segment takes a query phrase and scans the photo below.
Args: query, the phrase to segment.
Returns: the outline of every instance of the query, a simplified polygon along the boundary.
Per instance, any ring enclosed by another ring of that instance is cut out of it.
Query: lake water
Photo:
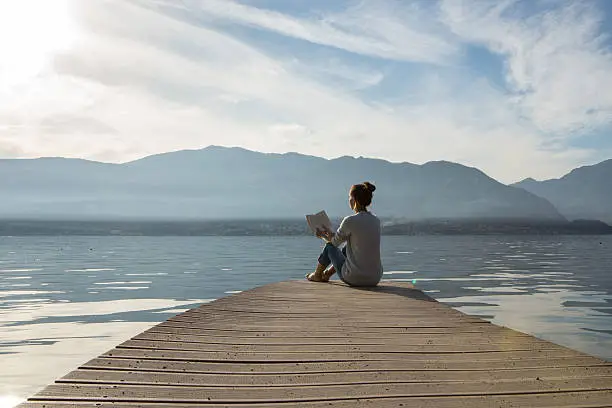
[[[0,408],[10,407],[80,364],[176,313],[234,292],[285,279],[300,279],[313,268],[321,245],[314,237],[0,237]],[[382,243],[385,279],[415,281],[418,288],[464,312],[612,361],[612,237],[574,236],[519,237],[515,236],[385,236]]]

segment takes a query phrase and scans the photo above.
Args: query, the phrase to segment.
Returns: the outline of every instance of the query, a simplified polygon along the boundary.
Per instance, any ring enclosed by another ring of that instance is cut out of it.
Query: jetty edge
[[[264,406],[269,407],[509,407],[612,407],[612,363],[574,350],[467,315],[431,298],[408,283],[383,282],[376,288],[351,288],[339,282],[324,284],[301,281],[285,281],[259,287],[213,301],[172,317],[93,359],[48,386],[17,407],[24,408],[127,408]]]

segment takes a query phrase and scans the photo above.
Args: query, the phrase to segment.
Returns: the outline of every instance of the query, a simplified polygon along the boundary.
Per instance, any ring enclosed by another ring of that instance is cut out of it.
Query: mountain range
[[[546,199],[552,203],[567,219],[597,219],[612,224],[612,159],[594,165],[577,168],[559,179],[553,179],[542,181],[537,181],[531,178],[522,181],[514,185]]]
[[[612,219],[610,192],[602,193],[612,174],[612,160],[586,170],[578,169],[561,179],[542,182],[525,180],[512,186],[503,185],[477,169],[445,161],[430,162],[422,165],[395,163],[377,159],[342,157],[330,160],[295,153],[275,154],[254,152],[245,149],[212,146],[199,150],[186,150],[155,155],[127,163],[114,164],[67,158],[13,159],[0,160],[0,218],[41,219],[156,219],[175,220],[202,219],[295,218],[325,208],[331,217],[348,214],[348,189],[350,185],[367,180],[377,185],[373,210],[384,217],[412,220],[433,219],[510,219],[564,221],[565,217]],[[568,192],[568,187],[556,185],[567,178],[567,184],[577,188],[584,182],[581,203],[577,193],[571,205],[559,205],[558,200],[563,201],[563,195],[552,191]],[[590,196],[597,197],[598,203],[589,207]]]

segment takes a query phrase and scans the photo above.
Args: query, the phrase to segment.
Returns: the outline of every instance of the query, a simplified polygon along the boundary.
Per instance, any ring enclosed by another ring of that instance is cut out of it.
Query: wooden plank
[[[347,318],[332,318],[324,316],[291,316],[287,315],[281,316],[219,316],[221,320],[217,323],[222,323],[227,325],[244,323],[245,324],[257,324],[263,323],[270,325],[281,323],[281,325],[292,325],[303,326],[304,324],[313,325],[319,325],[331,327],[346,326],[352,326],[359,323],[363,327],[382,327],[415,326],[426,327],[431,324],[441,324],[445,326],[448,324],[455,326],[462,324],[467,324],[488,325],[489,323],[477,318],[463,318],[451,316],[414,316],[398,318],[377,316],[369,316],[361,318],[357,317]],[[171,321],[207,323],[209,319],[204,318],[195,313],[190,315],[180,315],[167,320]]]
[[[358,327],[346,327],[341,330],[338,326],[328,327],[312,327],[312,330],[307,331],[303,331],[304,326],[280,326],[270,327],[264,324],[258,325],[242,326],[238,325],[231,327],[220,324],[211,323],[206,324],[187,322],[180,322],[168,320],[156,326],[157,329],[175,329],[179,328],[210,332],[253,333],[258,333],[262,335],[277,333],[292,333],[296,335],[308,336],[310,334],[316,335],[323,334],[330,334],[335,336],[346,337],[355,334],[369,334],[378,337],[383,337],[388,334],[401,333],[418,333],[441,334],[466,333],[478,333],[485,334],[491,332],[490,326],[462,325],[447,327],[432,327],[414,326],[374,328]]]
[[[239,321],[228,321],[216,322],[213,324],[197,320],[176,318],[168,319],[169,322],[187,324],[197,327],[222,328],[259,329],[265,328],[265,330],[272,329],[280,329],[289,330],[300,329],[310,324],[319,331],[331,329],[340,330],[344,328],[350,329],[353,326],[337,324],[327,321],[319,323],[298,320],[294,322],[288,321],[268,321],[264,319],[257,321],[248,320],[243,322]],[[373,322],[353,323],[360,324],[358,330],[370,329],[381,330],[389,329],[394,330],[402,329],[409,330],[416,328],[458,328],[464,325],[469,325],[482,329],[490,324],[486,322],[458,322],[441,320],[437,321],[427,320],[429,321],[391,322],[387,323]]]
[[[172,318],[136,336],[65,376],[30,399],[22,408],[110,407],[119,408],[146,408],[244,405],[265,407],[286,406],[395,407],[399,406],[442,407],[546,406],[602,407],[612,403],[612,363],[468,316],[437,302],[406,284],[386,284],[374,289],[354,289],[341,284],[316,284],[301,281],[272,284],[208,303]]]
[[[272,374],[232,374],[180,373],[82,369],[76,370],[61,378],[58,382],[67,383],[104,383],[109,384],[142,385],[147,384],[213,386],[257,386],[308,385],[334,385],[366,383],[372,384],[377,383],[440,382],[444,381],[455,382],[475,381],[539,379],[543,380],[568,378],[575,379],[583,379],[599,377],[612,377],[612,366],[603,367],[545,368],[535,368],[515,370],[471,370],[430,370],[426,372],[411,370],[383,371],[335,372]]]
[[[416,370],[420,371],[433,370],[504,370],[545,367],[591,367],[612,366],[611,364],[589,356],[585,357],[568,356],[568,357],[551,358],[501,359],[495,360],[473,361],[469,359],[457,360],[401,360],[390,363],[386,361],[345,361],[323,362],[278,362],[274,363],[268,362],[240,362],[229,360],[218,362],[205,362],[189,360],[168,360],[152,358],[108,358],[104,357],[96,358],[82,365],[83,368],[100,369],[115,369],[151,371],[164,371],[202,373],[233,373],[237,374],[264,373],[298,373],[356,372],[406,370]]]
[[[345,316],[350,317],[360,313],[366,313],[372,316],[388,316],[402,318],[408,316],[431,316],[432,311],[438,315],[442,315],[463,318],[467,316],[456,310],[445,307],[431,308],[432,307],[407,308],[389,308],[386,310],[372,310],[371,307],[355,307],[355,305],[350,305],[350,311],[337,311],[332,315],[322,313],[318,301],[307,307],[301,306],[298,308],[294,307],[271,307],[268,305],[261,305],[259,308],[249,304],[239,307],[201,307],[188,310],[181,315],[186,316],[235,316],[248,317],[249,315],[270,317],[268,316],[278,317],[294,316],[299,317],[311,317],[334,318],[337,316]]]
[[[165,349],[117,348],[101,355],[109,357],[148,358],[161,358],[171,360],[206,361],[224,361],[228,360],[250,362],[284,362],[351,361],[365,361],[386,360],[397,361],[401,360],[424,361],[432,360],[447,361],[490,361],[526,358],[531,359],[536,358],[543,359],[566,356],[571,357],[575,355],[571,350],[547,351],[513,351],[475,352],[437,352],[433,350],[429,352],[403,352],[383,351],[375,353],[351,352],[331,352],[327,353],[307,352],[243,352],[239,351],[215,352]]]
[[[298,387],[294,386],[280,387],[255,386],[247,387],[193,387],[160,385],[156,386],[89,384],[52,384],[36,395],[35,398],[81,400],[99,400],[123,402],[141,401],[197,403],[201,402],[236,403],[259,402],[283,402],[332,401],[341,399],[377,398],[383,396],[393,397],[426,396],[458,396],[514,394],[560,391],[570,392],[585,391],[612,391],[612,383],[609,378],[596,377],[588,380],[580,379],[561,379],[472,382],[463,382],[459,388],[455,382],[432,382],[396,384],[364,384],[336,385],[312,387]]]
[[[340,341],[337,336],[310,336],[306,337],[284,336],[219,336],[197,333],[185,333],[181,331],[170,333],[151,331],[146,331],[132,338],[135,340],[143,340],[173,342],[191,342],[213,344],[254,345],[285,345],[289,344],[302,346],[313,345],[333,345],[344,344],[367,345],[442,345],[455,344],[459,342],[469,342],[473,344],[510,344],[519,345],[546,344],[547,342],[528,336],[517,337],[472,335],[460,334],[452,336],[448,335],[410,334],[391,335],[384,338],[376,337],[368,337],[362,338],[355,336]]]
[[[558,346],[547,342],[519,343],[502,343],[488,342],[484,343],[436,344],[415,344],[407,345],[397,342],[385,346],[377,345],[333,344],[317,344],[317,347],[307,347],[302,344],[253,344],[249,345],[241,344],[223,344],[188,341],[166,341],[137,339],[125,341],[117,347],[124,348],[131,348],[167,350],[202,351],[232,351],[260,353],[282,352],[306,354],[317,353],[347,352],[358,353],[388,353],[391,348],[394,353],[413,353],[434,352],[438,353],[477,352],[521,351],[530,350],[563,350]]]
[[[345,319],[358,318],[361,313],[361,318],[377,317],[384,318],[388,317],[401,319],[442,317],[443,318],[454,318],[464,320],[480,320],[461,313],[455,309],[447,308],[434,309],[430,308],[409,308],[378,310],[373,310],[366,308],[358,308],[353,305],[347,305],[344,311],[336,311],[332,314],[328,313],[322,313],[321,308],[313,306],[308,308],[302,307],[299,309],[274,308],[270,307],[263,309],[250,308],[246,306],[239,308],[206,308],[202,307],[195,309],[188,310],[180,315],[182,317],[202,318],[224,316],[243,318],[264,318],[281,319],[286,318],[325,319]],[[380,308],[385,307],[381,303]]]
[[[225,339],[266,340],[300,339],[304,341],[311,339],[338,339],[341,332],[336,330],[327,332],[318,331],[308,336],[299,334],[307,332],[277,332],[255,331],[231,332],[221,331],[217,332],[213,330],[188,327],[172,327],[166,326],[162,327],[158,325],[141,333],[142,336],[152,335],[165,336],[186,336],[194,338],[201,337]],[[391,340],[406,341],[421,339],[429,339],[436,340],[447,339],[452,340],[456,338],[468,341],[479,339],[484,339],[494,341],[506,341],[510,342],[521,341],[530,341],[539,342],[544,341],[522,333],[504,332],[453,332],[443,333],[400,330],[402,331],[384,331],[385,337],[381,337],[381,333],[357,332],[350,332],[351,336],[343,336],[348,340],[357,339],[383,342],[387,339]]]
[[[399,407],[410,408],[414,407],[425,408],[507,408],[511,406],[518,407],[592,408],[611,407],[610,401],[612,393],[608,391],[594,391],[592,392],[565,392],[530,394],[496,395],[487,395],[463,397],[409,397],[399,398],[395,397],[370,399],[346,400],[337,400],[333,402],[333,408],[395,408]],[[39,402],[31,402],[20,405],[20,408],[198,408],[204,406],[208,408],[218,408],[227,407],[227,404],[206,403],[202,404],[176,403],[122,403],[101,401],[97,402],[82,402],[78,401],[62,402],[43,400]],[[303,408],[330,408],[330,402],[294,402],[289,406]],[[248,407],[287,408],[288,404],[284,403],[249,403]]]

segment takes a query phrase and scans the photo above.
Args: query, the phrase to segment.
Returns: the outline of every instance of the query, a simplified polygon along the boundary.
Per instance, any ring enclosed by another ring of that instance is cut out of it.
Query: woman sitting
[[[382,278],[383,271],[380,256],[380,235],[381,231],[379,219],[366,209],[372,203],[372,195],[375,190],[375,186],[368,182],[351,186],[349,194],[349,205],[355,214],[345,217],[341,223],[336,233],[328,230],[316,235],[328,241],[318,259],[318,264],[315,271],[307,275],[308,280],[316,282],[328,282],[331,276],[337,272],[340,279],[345,283],[351,286],[376,286]],[[345,247],[340,251],[339,246],[346,241]]]

